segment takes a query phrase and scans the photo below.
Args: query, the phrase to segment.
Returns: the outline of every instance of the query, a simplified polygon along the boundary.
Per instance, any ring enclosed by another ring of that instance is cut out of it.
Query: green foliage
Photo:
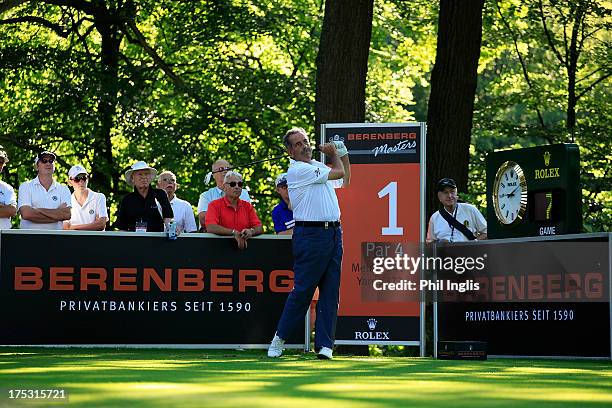
[[[144,0],[103,2],[71,2],[72,6],[58,7],[49,1],[25,2],[0,13],[0,141],[8,150],[11,161],[2,178],[14,186],[35,176],[32,164],[34,153],[47,148],[59,152],[58,179],[63,182],[68,167],[78,162],[95,171],[91,186],[106,193],[112,208],[129,189],[120,176],[134,160],[145,160],[160,170],[169,169],[176,173],[181,187],[177,194],[195,205],[200,193],[211,187],[202,182],[214,159],[224,157],[237,164],[284,154],[279,138],[289,127],[300,126],[313,131],[316,59],[324,8],[324,0],[206,0],[177,2]],[[483,36],[474,116],[470,168],[470,189],[462,197],[485,207],[484,158],[491,150],[573,140],[581,146],[585,231],[611,230],[612,222],[610,111],[610,5],[609,1],[488,0],[483,15]],[[366,116],[372,122],[426,121],[431,69],[435,58],[438,3],[427,1],[380,0],[375,3],[367,85]],[[270,232],[270,209],[278,201],[271,184],[276,175],[287,168],[288,160],[283,159],[241,169],[262,220]],[[119,43],[116,65],[110,62],[102,40],[104,32]],[[575,123],[569,120],[571,77],[575,76]],[[578,56],[572,69],[568,55],[576,27]],[[102,153],[106,147],[112,152],[112,164]],[[86,4],[97,8],[94,14]]]
[[[370,356],[379,357],[419,357],[420,353],[418,347],[398,346],[385,346],[369,345],[369,352]]]
[[[436,37],[435,33],[437,8],[433,2],[419,0],[411,2],[397,1],[382,1],[375,4],[366,93],[366,119],[371,122],[395,122],[426,121],[427,102],[429,89],[429,73],[434,66]]]
[[[484,159],[487,153],[496,149],[516,148],[551,143],[574,142],[581,147],[584,231],[610,231],[612,227],[611,141],[608,134],[612,121],[609,86],[612,69],[610,55],[610,3],[590,1],[562,2],[538,0],[526,2],[515,0],[490,0],[486,5],[479,73],[479,83],[476,97],[470,168],[470,196],[482,206],[486,204],[485,189]],[[570,70],[571,33],[577,29],[577,60],[575,73]],[[575,80],[576,122],[573,126],[568,117],[573,102],[569,93],[573,75]]]
[[[213,185],[205,186],[203,180],[213,161],[222,156],[236,165],[284,154],[279,138],[287,128],[296,125],[308,128],[313,122],[315,58],[322,15],[322,3],[317,1],[292,2],[275,0],[267,2],[202,1],[198,2],[166,2],[136,1],[133,19],[149,46],[162,58],[166,71],[125,28],[118,31],[122,37],[117,76],[118,94],[110,137],[116,174],[121,175],[135,160],[145,160],[160,170],[169,169],[175,172],[182,187],[177,194],[196,205],[199,194]],[[95,29],[85,23],[78,28],[81,38],[60,38],[51,30],[30,23],[0,25],[0,33],[10,40],[0,43],[2,91],[0,120],[5,132],[0,137],[9,147],[12,165],[8,178],[14,186],[34,174],[29,165],[34,150],[51,149],[61,154],[60,174],[77,161],[91,168],[100,165],[92,136],[100,127],[99,103],[105,92],[103,77],[100,37]],[[271,225],[269,213],[277,198],[271,186],[275,176],[287,167],[289,160],[281,160],[241,169],[265,225]],[[34,14],[55,23],[70,15],[74,20],[84,13],[41,4],[37,9],[27,5],[4,14],[4,18]],[[105,192],[103,186],[96,186],[94,179],[92,188],[100,187],[115,204],[129,189],[122,181]],[[119,9],[123,2],[109,4]]]

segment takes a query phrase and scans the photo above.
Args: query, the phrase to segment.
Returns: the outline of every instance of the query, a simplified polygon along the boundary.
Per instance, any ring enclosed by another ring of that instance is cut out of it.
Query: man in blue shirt
[[[288,192],[286,173],[281,173],[276,179],[275,183],[276,191],[281,198],[280,202],[272,209],[272,220],[273,218],[275,232],[280,235],[290,235],[293,233],[293,229],[295,222],[293,218],[293,213],[291,209]]]

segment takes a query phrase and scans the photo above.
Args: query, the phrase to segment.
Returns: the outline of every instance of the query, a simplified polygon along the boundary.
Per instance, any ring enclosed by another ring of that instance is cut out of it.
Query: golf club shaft
[[[250,167],[256,164],[288,157],[286,154],[284,155],[278,156],[255,161],[248,163],[232,166],[228,168],[221,169],[214,171],[212,171],[213,174],[218,172],[222,172],[228,170],[238,169],[239,168]]]

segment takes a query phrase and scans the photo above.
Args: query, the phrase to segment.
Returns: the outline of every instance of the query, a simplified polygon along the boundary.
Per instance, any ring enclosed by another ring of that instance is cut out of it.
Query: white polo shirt
[[[427,238],[428,241],[437,240],[452,242],[464,242],[469,241],[465,235],[455,228],[452,227],[442,216],[437,210],[431,217],[428,225]],[[466,203],[457,203],[457,207],[455,217],[459,222],[465,226],[476,235],[476,233],[487,233],[487,223],[480,211],[473,205]],[[455,214],[449,213],[451,217]]]
[[[10,185],[3,181],[0,181],[0,204],[7,205],[17,206],[16,196],[14,190]],[[12,229],[11,218],[5,217],[7,218],[0,218],[0,229]]]
[[[70,191],[66,185],[61,184],[54,180],[48,191],[45,188],[40,182],[38,176],[35,179],[22,183],[19,188],[18,195],[18,209],[25,205],[34,208],[38,208],[57,209],[63,202],[71,208],[71,195]],[[51,223],[36,223],[22,218],[20,224],[20,229],[34,229],[57,230],[63,229],[63,221]]]
[[[77,200],[74,193],[72,194],[71,199],[72,206],[70,223],[73,225],[90,224],[96,220],[96,216],[100,218],[105,217],[108,219],[108,214],[105,195],[88,189],[88,195],[82,207]]]
[[[340,217],[340,211],[336,194],[333,188],[341,186],[341,183],[334,183],[328,179],[331,168],[320,162],[311,159],[310,164],[300,161],[291,160],[287,175],[288,189],[290,201],[292,205],[293,214],[296,221],[339,221]]]
[[[202,212],[206,212],[210,203],[215,200],[221,198],[225,195],[224,191],[218,187],[214,187],[200,194],[198,205],[198,214]],[[241,194],[239,198],[244,201],[251,202],[247,189],[242,189]]]
[[[175,196],[170,202],[172,207],[174,218],[178,228],[185,232],[192,232],[197,231],[197,227],[195,221],[195,217],[190,203]]]

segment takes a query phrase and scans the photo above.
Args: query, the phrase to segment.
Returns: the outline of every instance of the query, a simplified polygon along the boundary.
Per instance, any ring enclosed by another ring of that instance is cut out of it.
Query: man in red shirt
[[[210,203],[206,215],[205,222],[207,232],[227,236],[233,236],[236,240],[240,249],[247,248],[247,240],[262,233],[262,224],[257,215],[254,209],[250,203],[239,198],[242,191],[243,183],[242,174],[232,171],[228,171],[224,178],[224,189],[225,196]]]

